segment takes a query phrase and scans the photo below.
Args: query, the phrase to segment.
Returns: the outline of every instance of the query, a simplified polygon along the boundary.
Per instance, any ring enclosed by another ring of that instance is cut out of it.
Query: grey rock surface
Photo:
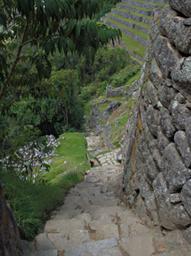
[[[182,201],[185,208],[190,215],[191,217],[191,180],[188,180],[187,183],[186,182],[182,189],[181,194]]]
[[[176,0],[169,0],[170,6],[179,13],[180,13],[186,16],[187,17],[191,17],[191,1],[189,0],[180,0],[182,1]]]
[[[122,168],[115,160],[117,152],[110,152],[100,155],[101,166],[92,168],[88,173],[84,181],[72,188],[65,199],[64,204],[54,211],[49,221],[47,221],[43,232],[36,237],[29,250],[25,250],[26,256],[121,256],[127,255],[136,256],[149,256],[156,255],[162,246],[164,253],[170,253],[180,250],[185,253],[184,256],[190,256],[189,252],[191,248],[177,232],[177,237],[172,237],[172,233],[167,233],[165,241],[161,232],[158,228],[149,228],[138,216],[125,206],[121,199]],[[149,186],[143,179],[141,184],[147,184],[147,186],[142,186],[140,193],[145,199],[146,205],[145,210],[150,212],[154,222],[157,223],[157,217],[156,213],[157,205],[153,194]],[[87,140],[89,150],[96,149],[96,144],[99,148],[99,138],[91,133]],[[173,243],[173,247],[168,243],[169,240]]]
[[[181,131],[179,131],[175,134],[174,139],[174,140],[181,155],[186,166],[186,167],[190,167],[191,165],[191,150],[188,144],[188,143],[185,132]]]
[[[150,41],[151,46],[150,53],[150,58],[146,61],[147,69],[147,76],[142,86],[137,108],[139,111],[137,117],[132,124],[127,125],[127,133],[130,132],[125,141],[129,147],[124,148],[124,190],[126,194],[126,202],[141,216],[149,222],[150,221],[168,230],[175,230],[180,229],[185,238],[191,243],[191,148],[191,52],[190,48],[191,38],[191,0],[169,0],[170,5],[167,5],[164,10],[155,12]],[[171,253],[157,254],[155,255],[182,255],[179,250]]]

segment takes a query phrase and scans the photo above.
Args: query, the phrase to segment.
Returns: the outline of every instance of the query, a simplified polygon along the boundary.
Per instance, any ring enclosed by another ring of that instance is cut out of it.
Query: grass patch
[[[132,39],[133,38],[127,36],[124,34],[122,34],[122,39],[126,45],[129,50],[139,56],[143,58],[145,55],[146,48],[142,45],[136,41]]]
[[[112,144],[116,147],[120,147],[120,143],[124,133],[126,124],[127,124],[128,120],[132,114],[133,109],[135,105],[135,100],[131,98],[127,101],[118,109],[111,115],[108,121],[108,122],[111,126],[111,138]]]
[[[1,179],[5,185],[6,191],[6,196],[12,208],[19,226],[23,233],[23,238],[31,240],[40,231],[51,210],[55,209],[63,200],[65,195],[69,188],[70,188],[82,180],[85,172],[90,167],[86,155],[86,141],[84,135],[81,133],[66,133],[60,137],[60,144],[56,150],[56,154],[53,159],[49,173],[43,176],[42,178],[44,182],[40,182],[35,184],[26,181],[22,181],[13,173],[9,172],[5,173],[1,173]]]
[[[131,33],[132,37],[134,36],[138,36],[144,40],[148,41],[148,35],[140,30],[136,29],[134,29],[128,26],[123,24],[122,22],[121,24],[121,18],[117,18],[119,17],[115,15],[113,15],[109,17],[108,20],[111,24],[115,25],[120,29],[121,29],[123,33],[127,33],[127,32]],[[132,39],[136,41],[138,40],[136,39]],[[116,17],[117,19],[114,18]]]

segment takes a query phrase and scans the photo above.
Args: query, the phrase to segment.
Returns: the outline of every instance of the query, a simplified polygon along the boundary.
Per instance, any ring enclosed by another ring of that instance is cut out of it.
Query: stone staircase
[[[112,27],[121,29],[122,33],[122,45],[127,48],[130,54],[135,60],[141,64],[143,64],[144,60],[145,53],[148,46],[148,42],[152,19],[153,11],[160,8],[165,4],[166,0],[146,0],[148,1],[142,0],[123,0],[117,4],[115,8],[112,9],[110,13],[109,13],[103,18],[103,22]]]
[[[94,168],[87,176],[85,181],[73,188],[68,195],[63,206],[62,206],[54,212],[50,220],[46,223],[44,232],[38,235],[32,245],[31,249],[25,252],[25,256],[118,256],[150,256],[154,255],[159,256],[186,256],[190,255],[188,246],[182,238],[180,233],[176,232],[168,234],[163,237],[159,230],[154,230],[147,227],[141,220],[122,204],[119,198],[119,186],[121,178],[121,167],[111,166],[98,167]]]
[[[160,230],[148,228],[131,210],[127,209],[120,199],[122,175],[122,168],[117,162],[113,161],[108,166],[108,161],[102,161],[103,166],[95,167],[87,174],[84,181],[73,188],[69,193],[65,199],[64,204],[53,213],[50,220],[46,224],[43,233],[39,234],[31,245],[25,251],[25,256],[149,256],[153,255],[158,256],[186,256],[190,255],[188,246],[182,238],[180,233],[174,232],[166,235],[166,237],[161,234]],[[99,138],[95,136],[88,138],[88,145],[91,150],[96,149],[96,143],[99,143]],[[103,158],[110,159],[116,154],[113,152]]]

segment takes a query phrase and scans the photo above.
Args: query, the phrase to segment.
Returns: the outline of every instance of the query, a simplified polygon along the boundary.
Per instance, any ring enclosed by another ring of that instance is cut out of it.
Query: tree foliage
[[[106,44],[110,41],[120,37],[120,31],[110,28],[96,21],[95,16],[100,10],[100,2],[95,0],[0,0],[0,109],[1,113],[0,118],[0,151],[5,154],[14,152],[17,148],[39,136],[52,133],[58,135],[67,127],[71,127],[80,128],[83,114],[81,104],[78,98],[79,90],[79,77],[68,65],[66,72],[54,65],[54,59],[55,53],[63,59],[71,58],[72,55],[86,56],[86,60],[91,58],[99,48]]]
[[[1,0],[0,23],[1,27],[0,40],[1,48],[3,49],[0,54],[0,68],[2,72],[1,77],[1,90],[0,97],[4,94],[4,90],[10,85],[18,63],[22,57],[22,53],[26,47],[34,47],[38,49],[42,49],[45,56],[52,54],[57,50],[65,53],[78,51],[79,52],[85,54],[93,52],[101,46],[106,44],[120,35],[120,32],[113,29],[109,28],[103,24],[97,22],[92,18],[98,9],[99,7],[98,1],[92,0],[77,0],[79,1],[68,0]],[[7,46],[14,43],[15,45],[14,50],[8,53],[12,56],[7,57]],[[10,63],[10,57],[12,57]]]

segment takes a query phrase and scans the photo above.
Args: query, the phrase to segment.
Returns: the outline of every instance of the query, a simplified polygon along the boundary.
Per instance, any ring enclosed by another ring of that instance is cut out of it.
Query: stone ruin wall
[[[21,247],[21,242],[19,237],[19,233],[14,218],[10,209],[7,205],[7,204],[4,198],[3,189],[0,183],[0,255],[3,256],[21,256],[23,255]]]
[[[169,0],[169,6],[160,12],[155,14],[151,35],[151,50],[149,51],[144,80],[139,97],[138,105],[133,118],[129,122],[127,126],[127,132],[124,147],[124,181],[125,201],[141,215],[152,221],[155,225],[159,225],[165,229],[170,230],[178,229],[182,230],[185,238],[191,243],[191,0]]]

